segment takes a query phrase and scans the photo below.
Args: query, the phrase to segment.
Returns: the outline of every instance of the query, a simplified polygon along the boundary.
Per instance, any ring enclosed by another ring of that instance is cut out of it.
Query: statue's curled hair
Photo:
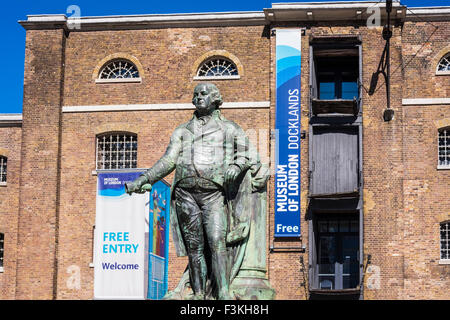
[[[217,109],[223,104],[223,100],[219,90],[216,85],[215,85],[211,83],[203,83],[196,86],[197,87],[198,87],[202,85],[205,85],[208,90],[212,95],[213,97],[213,102],[216,106],[216,110]]]

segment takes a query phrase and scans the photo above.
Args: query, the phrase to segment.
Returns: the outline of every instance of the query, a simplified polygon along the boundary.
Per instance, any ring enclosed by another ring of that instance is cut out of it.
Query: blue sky
[[[23,1],[18,0],[14,1],[3,1],[2,6],[3,16],[0,22],[0,29],[2,33],[2,38],[0,54],[0,62],[10,67],[2,69],[9,72],[1,77],[2,103],[0,107],[0,113],[22,113],[23,81],[25,43],[25,31],[16,21],[21,20],[26,20],[26,16],[30,14],[65,14],[69,5],[77,5],[81,10],[81,16],[93,16],[135,14],[153,14],[176,13],[203,12],[250,11],[260,11],[264,8],[270,8],[272,1],[254,0],[238,0],[204,1],[197,0],[183,1],[173,0],[169,1],[101,0],[52,0],[36,1],[29,0]],[[402,0],[401,3],[410,7],[431,6],[450,6],[450,0]],[[308,1],[296,0],[288,1],[274,0],[273,3],[284,2],[324,2],[320,0],[312,0]]]

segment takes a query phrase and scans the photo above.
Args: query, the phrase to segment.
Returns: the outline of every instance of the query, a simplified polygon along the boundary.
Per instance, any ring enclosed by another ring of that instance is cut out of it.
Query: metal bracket
[[[303,244],[301,247],[295,246],[297,247],[286,247],[288,246],[275,247],[273,243],[272,242],[269,249],[270,253],[279,252],[294,252],[305,253],[306,249],[306,248]]]

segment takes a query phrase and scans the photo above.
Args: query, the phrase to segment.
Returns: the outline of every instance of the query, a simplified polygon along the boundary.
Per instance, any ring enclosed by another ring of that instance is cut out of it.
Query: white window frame
[[[3,273],[4,271],[4,243],[5,235],[4,233],[0,233],[0,241],[2,244],[0,246],[0,250],[1,260],[3,261],[1,266],[0,267],[0,273]]]
[[[450,221],[444,221],[439,224],[439,255],[440,257],[439,264],[450,264],[450,257],[442,259],[442,242],[443,240],[446,241],[448,246],[446,250],[449,250],[449,255],[450,253]],[[441,233],[441,226],[443,225],[447,225],[447,238],[445,239],[442,238]]]
[[[108,61],[100,70],[97,79],[94,81],[99,84],[104,83],[140,83],[142,82],[141,73],[137,66],[132,62],[127,59],[115,59]],[[131,65],[136,69],[139,74],[139,77],[127,78],[111,78],[109,79],[101,78],[104,69],[114,62],[125,62]]]
[[[0,156],[0,177],[3,173],[3,163],[5,159],[6,161],[6,165],[7,163],[7,159],[9,159],[5,156]],[[6,170],[5,174],[6,180],[4,181],[0,181],[0,187],[8,185],[7,184],[7,164],[6,166]]]
[[[127,78],[109,79],[101,79],[99,78],[94,81],[99,84],[110,83],[140,83],[142,82],[142,78],[140,77],[136,78]]]
[[[235,80],[240,79],[240,75],[230,75],[228,76],[196,76],[192,79],[197,80]]]
[[[444,59],[445,59],[450,62],[450,52],[446,54],[439,60],[439,61],[436,67],[436,75],[450,75],[450,70],[441,71],[437,70],[439,69],[439,66]]]
[[[438,152],[437,157],[438,157],[437,161],[438,161],[437,165],[437,169],[442,170],[450,170],[450,163],[445,165],[440,164],[440,158],[439,160],[440,154],[439,152],[441,147],[439,143],[440,136],[442,131],[445,131],[444,136],[444,142],[445,154],[450,156],[450,144],[449,146],[446,142],[447,137],[450,136],[450,127],[444,127],[446,128],[442,128],[438,129],[438,142],[437,140],[438,148]]]
[[[123,135],[125,144],[125,137],[130,135],[131,139],[130,143],[133,144],[133,139],[136,139],[137,144],[137,134],[132,133],[128,132],[108,132],[106,133],[96,135],[96,155],[95,153],[96,161],[96,167],[95,165],[96,170],[121,170],[121,168],[99,168],[99,147],[100,139],[102,139],[105,144],[107,136],[111,140],[109,141],[110,145],[110,149],[109,151],[111,155],[113,151],[112,148],[112,137],[116,134],[118,141]],[[123,169],[132,169],[137,168],[137,154],[138,150],[136,147],[136,167],[132,166],[133,160],[132,154],[134,149],[126,150],[124,147],[123,153],[124,157],[128,152],[130,156],[129,164],[130,162],[131,166],[127,167],[126,165]],[[112,163],[112,159],[110,159],[110,164]],[[116,152],[117,156],[120,154]],[[115,159],[118,161],[118,158]]]
[[[235,80],[240,79],[240,76],[237,64],[232,60],[226,57],[222,56],[213,56],[203,61],[197,69],[197,72],[193,79],[196,80]],[[239,74],[235,75],[229,75],[209,76],[203,76],[199,75],[200,71],[203,67],[206,64],[210,62],[215,59],[224,60],[228,62],[233,65],[236,70],[236,72]]]

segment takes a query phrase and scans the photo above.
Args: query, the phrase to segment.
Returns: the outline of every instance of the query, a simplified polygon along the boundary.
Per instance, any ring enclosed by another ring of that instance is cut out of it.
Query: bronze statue
[[[134,181],[125,185],[127,193],[151,191],[151,185],[176,170],[172,187],[171,202],[172,213],[170,219],[173,237],[178,256],[188,256],[188,266],[177,288],[166,295],[164,299],[218,299],[222,300],[248,298],[248,285],[242,283],[230,291],[230,285],[240,273],[245,257],[252,259],[252,255],[257,253],[246,254],[252,220],[262,212],[265,218],[265,187],[268,176],[268,169],[261,165],[256,151],[250,146],[249,141],[242,128],[222,115],[219,108],[222,104],[222,98],[218,89],[215,85],[207,83],[195,86],[192,103],[197,107],[192,119],[176,128],[170,139],[170,143],[163,157],[151,168]],[[256,298],[273,297],[273,290],[269,289],[269,294],[256,294]],[[265,261],[258,263],[265,268]],[[262,248],[265,256],[265,243]],[[260,254],[257,259],[262,259]]]

